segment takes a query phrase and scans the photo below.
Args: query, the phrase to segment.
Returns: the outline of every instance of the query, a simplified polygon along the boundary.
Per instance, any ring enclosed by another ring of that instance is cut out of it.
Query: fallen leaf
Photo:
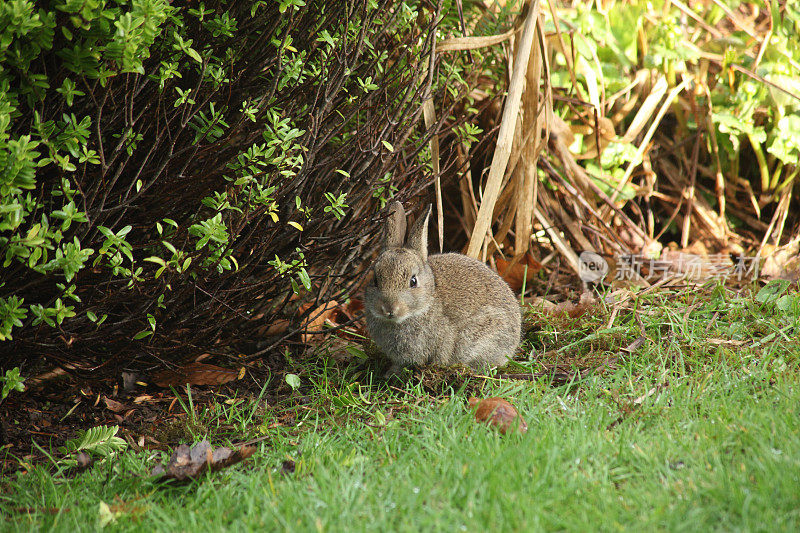
[[[512,260],[510,262],[499,256],[495,258],[498,271],[502,277],[514,291],[519,291],[524,285],[528,285],[535,277],[543,266],[531,256],[529,252],[516,261]]]
[[[477,398],[471,397],[468,401],[471,408],[475,409],[475,418],[477,422],[485,422],[493,426],[497,427],[502,434],[518,431],[523,434],[527,432],[527,425],[517,411],[510,403],[503,399],[498,397],[494,397],[481,400]]]
[[[113,513],[108,504],[101,500],[98,506],[98,515],[96,523],[98,529],[102,529],[106,526],[115,521],[119,515],[119,513]]]
[[[313,310],[304,321],[302,328],[301,341],[306,343],[313,339],[316,335],[308,332],[321,332],[324,324],[336,310],[339,305],[334,299],[320,305]],[[299,310],[302,314],[310,308],[311,304],[300,306]]]
[[[129,407],[122,403],[104,396],[103,399],[105,404],[108,409],[116,413],[119,413],[129,409]]]
[[[796,281],[800,280],[800,237],[799,237],[781,248],[767,247],[762,252],[762,257],[765,257],[764,263],[761,269],[761,275],[767,279],[786,279],[792,281]]]
[[[268,337],[280,335],[286,332],[286,331],[291,325],[293,321],[286,319],[278,319],[271,323],[263,325],[256,329],[255,335],[259,337]]]
[[[117,422],[120,424],[124,423],[135,411],[134,409],[128,409],[128,410],[124,412],[125,413],[121,415],[116,413],[113,415]]]
[[[743,340],[711,338],[707,341],[711,344],[717,346],[741,346],[746,345],[748,341]]]
[[[226,447],[213,448],[206,439],[192,446],[184,444],[177,446],[166,466],[159,464],[153,468],[151,475],[159,475],[164,479],[173,479],[179,481],[184,481],[190,479],[195,479],[207,472],[215,472],[242,461],[252,456],[255,451],[255,447],[249,446],[243,446],[234,451]]]
[[[580,301],[576,304],[569,301],[562,302],[556,305],[547,311],[550,315],[567,315],[573,319],[577,318],[585,314],[596,305],[597,301],[591,292],[587,291],[581,294]]]
[[[194,385],[220,385],[238,379],[240,372],[237,370],[228,369],[213,365],[202,363],[190,363],[174,370],[166,370],[156,373],[153,377],[153,382],[160,387],[179,386],[187,384]]]

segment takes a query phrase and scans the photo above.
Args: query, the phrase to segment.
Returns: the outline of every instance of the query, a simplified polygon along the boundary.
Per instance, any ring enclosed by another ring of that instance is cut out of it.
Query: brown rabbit
[[[373,276],[365,290],[366,325],[371,337],[393,364],[388,373],[390,375],[409,365],[437,364],[442,365],[465,364],[477,370],[504,364],[513,355],[520,341],[521,329],[521,311],[513,293],[505,281],[481,262],[461,254],[451,253],[427,256],[428,223],[431,207],[415,222],[405,242],[406,216],[402,205],[397,201],[390,203],[382,249],[373,267]]]

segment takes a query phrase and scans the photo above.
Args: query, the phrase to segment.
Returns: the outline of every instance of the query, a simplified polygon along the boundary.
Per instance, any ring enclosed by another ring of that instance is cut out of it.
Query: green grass
[[[611,311],[603,308],[574,321],[540,317],[528,340],[538,353],[520,365],[537,371],[558,357],[563,365],[614,355],[616,362],[580,381],[554,388],[546,377],[530,382],[494,379],[459,382],[449,394],[433,394],[417,377],[396,388],[371,382],[362,367],[329,363],[301,369],[302,388],[283,405],[264,410],[246,402],[226,412],[196,406],[195,427],[205,428],[217,444],[225,427],[229,440],[266,435],[252,460],[186,485],[170,486],[151,480],[145,475],[161,452],[128,452],[71,478],[54,476],[46,463],[0,481],[0,530],[27,531],[33,528],[62,531],[95,529],[103,501],[118,515],[108,529],[144,531],[282,530],[365,531],[533,531],[537,530],[796,531],[800,526],[800,323],[795,309],[738,297],[721,289],[683,294],[661,293],[623,303],[610,325]],[[517,406],[530,427],[526,435],[502,435],[474,422],[465,399],[479,387],[481,396],[504,396]],[[644,332],[649,340],[631,355],[621,349]],[[294,415],[295,425],[270,428],[272,421]],[[295,461],[294,473],[283,472],[284,460]]]

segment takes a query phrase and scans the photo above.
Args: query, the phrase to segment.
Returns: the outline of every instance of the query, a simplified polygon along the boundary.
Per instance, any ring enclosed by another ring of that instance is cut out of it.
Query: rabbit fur
[[[515,352],[521,337],[521,311],[513,292],[503,279],[481,262],[461,254],[451,253],[427,256],[428,222],[431,210],[429,205],[426,212],[417,220],[405,241],[406,217],[402,204],[395,201],[390,204],[381,251],[372,268],[372,276],[365,290],[366,325],[370,336],[392,363],[387,375],[395,374],[405,366],[433,364],[442,365],[466,364],[477,370],[504,364]]]

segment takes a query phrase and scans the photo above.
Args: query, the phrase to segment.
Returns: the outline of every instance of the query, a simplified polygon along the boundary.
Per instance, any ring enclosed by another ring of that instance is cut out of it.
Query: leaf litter
[[[158,464],[151,470],[151,475],[160,476],[160,480],[169,480],[184,481],[196,479],[207,473],[216,472],[251,457],[257,449],[252,446],[242,446],[234,450],[224,446],[215,448],[211,446],[207,439],[194,445],[182,444],[176,447],[170,459],[166,465]]]
[[[468,401],[471,408],[473,408],[476,422],[481,423],[485,423],[498,429],[501,434],[516,433],[525,434],[528,429],[527,424],[518,412],[516,408],[503,398],[495,397],[488,398],[481,400],[471,396]]]

